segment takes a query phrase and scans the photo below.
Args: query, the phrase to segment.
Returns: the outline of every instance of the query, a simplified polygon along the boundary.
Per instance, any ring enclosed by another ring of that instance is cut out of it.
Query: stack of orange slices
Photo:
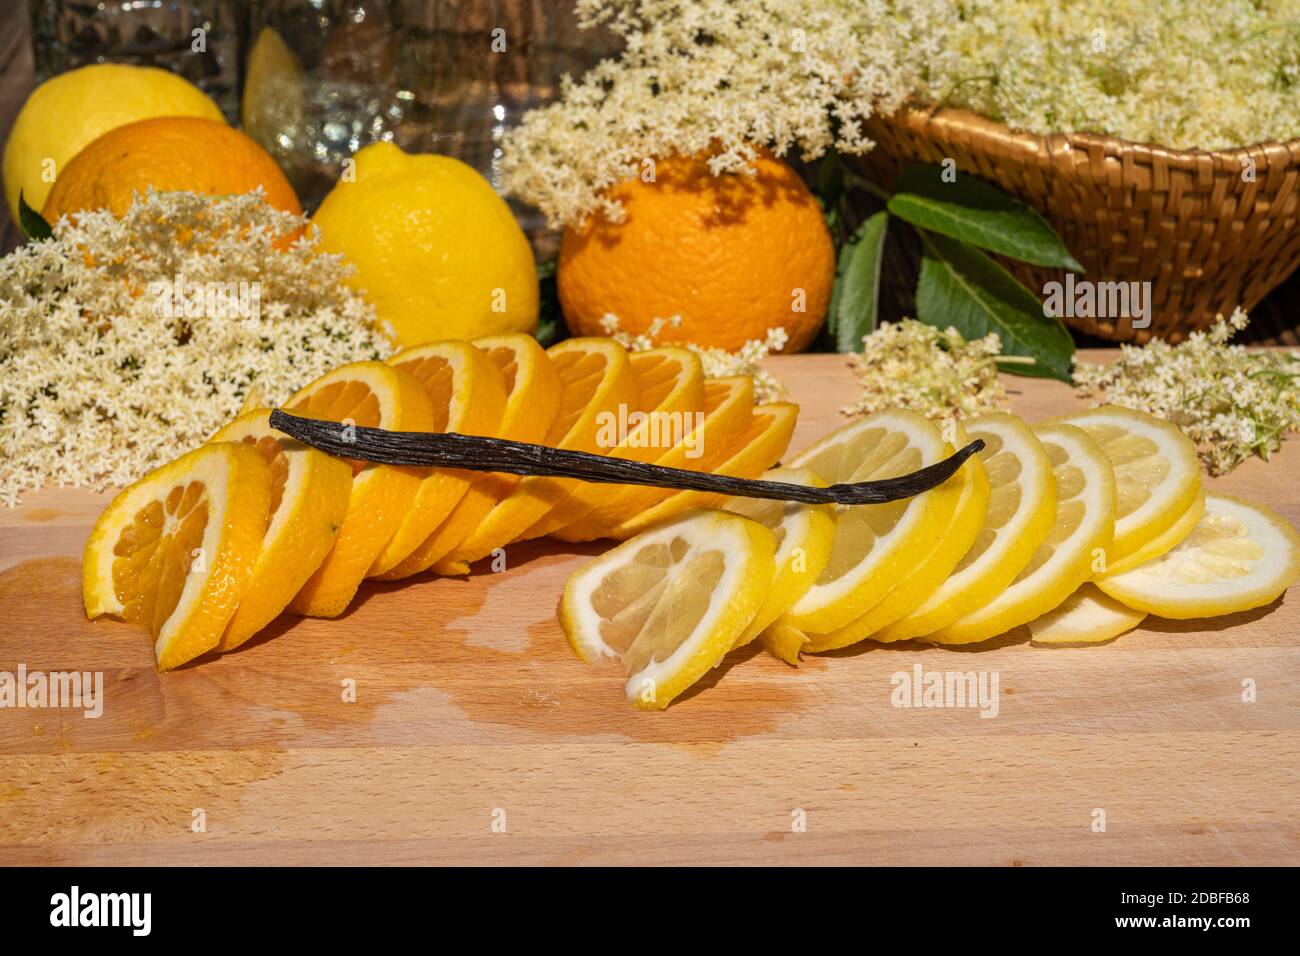
[[[253,408],[214,435],[209,444],[150,474],[118,496],[99,518],[84,552],[84,599],[90,617],[109,614],[144,623],[154,637],[159,669],[173,668],[206,652],[231,650],[248,640],[282,612],[329,618],[345,612],[365,578],[401,579],[426,571],[464,575],[472,563],[518,541],[553,534],[570,540],[628,536],[666,518],[722,499],[696,493],[627,486],[590,486],[576,480],[384,465],[331,458],[270,429],[268,408]],[[610,338],[574,338],[545,350],[530,335],[506,334],[476,340],[436,342],[408,349],[386,360],[347,364],[306,385],[283,404],[292,413],[361,427],[492,436],[742,477],[755,477],[778,461],[790,438],[798,409],[786,403],[753,406],[753,382],[747,377],[706,380],[698,356],[677,346],[630,353]]]

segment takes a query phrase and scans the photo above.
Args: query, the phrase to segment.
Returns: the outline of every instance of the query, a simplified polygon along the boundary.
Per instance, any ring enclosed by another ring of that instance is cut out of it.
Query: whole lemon
[[[574,335],[603,335],[602,318],[610,312],[618,316],[620,330],[636,335],[646,333],[654,319],[680,316],[680,324],[661,329],[657,342],[688,342],[734,350],[780,326],[788,334],[787,353],[804,349],[812,342],[827,314],[834,279],[835,251],[820,206],[793,167],[764,152],[754,161],[752,174],[713,175],[702,157],[671,157],[657,162],[653,182],[634,176],[610,190],[623,205],[625,218],[617,224],[595,214],[581,226],[565,230],[557,266],[557,287],[565,320]]]
[[[64,165],[86,145],[111,129],[138,120],[163,116],[190,116],[225,122],[220,109],[206,94],[179,76],[159,68],[118,64],[91,64],[48,79],[32,92],[15,120],[3,153],[3,178],[5,199],[16,222],[20,191],[30,208],[40,211],[57,176],[63,171]]]
[[[470,339],[491,334],[535,331],[538,318],[538,282],[532,249],[506,203],[476,170],[454,158],[428,154],[408,155],[391,143],[374,143],[357,152],[351,175],[347,170],[322,203],[312,221],[321,229],[321,249],[341,254],[357,269],[349,281],[375,307],[380,323],[405,347],[440,339]]]

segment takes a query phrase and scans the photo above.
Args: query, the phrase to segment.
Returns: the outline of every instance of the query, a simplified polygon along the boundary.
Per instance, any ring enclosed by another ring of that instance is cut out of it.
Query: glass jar
[[[214,99],[232,122],[236,119],[240,32],[245,13],[241,0],[169,0],[160,3],[134,0],[29,0],[36,82],[87,64],[110,62],[155,66],[170,70],[189,80]]]
[[[341,174],[343,161],[371,141],[392,141],[408,152],[435,152],[457,157],[477,169],[498,189],[502,136],[519,121],[524,111],[554,99],[563,73],[580,74],[614,49],[609,34],[578,30],[570,4],[564,0],[266,0],[253,8],[243,99],[244,128],[280,161],[306,208],[312,210]],[[545,225],[536,211],[516,205],[516,213],[531,239],[545,241]]]

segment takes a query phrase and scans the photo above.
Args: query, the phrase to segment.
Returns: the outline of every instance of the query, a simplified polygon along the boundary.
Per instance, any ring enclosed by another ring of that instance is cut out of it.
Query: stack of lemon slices
[[[902,502],[832,508],[737,499],[656,525],[591,562],[571,577],[561,602],[560,619],[575,652],[583,659],[616,658],[624,665],[628,699],[639,708],[662,708],[735,647],[755,638],[786,662],[869,639],[884,642],[915,639],[941,644],[979,643],[1024,626],[1035,644],[1087,644],[1109,640],[1137,626],[1149,614],[1176,619],[1224,615],[1269,604],[1300,577],[1300,540],[1289,524],[1266,508],[1203,490],[1195,448],[1177,426],[1137,411],[1108,405],[1033,426],[1002,412],[973,419],[946,435],[915,413],[891,409],[862,418],[817,442],[772,476],[812,485],[889,478],[938,461],[968,439],[983,439],[985,449],[940,487]]]

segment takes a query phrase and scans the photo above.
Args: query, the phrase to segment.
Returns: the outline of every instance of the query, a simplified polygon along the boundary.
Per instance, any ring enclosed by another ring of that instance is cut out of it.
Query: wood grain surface
[[[944,864],[1300,864],[1300,597],[1285,596],[1267,609],[1206,622],[1155,621],[1107,645],[1080,649],[1031,647],[1022,630],[972,650],[867,643],[793,669],[749,648],[735,654],[665,713],[636,713],[624,703],[618,666],[589,668],[572,657],[554,617],[566,575],[599,548],[536,543],[510,548],[502,574],[478,565],[472,577],[365,586],[353,609],[336,621],[283,618],[241,650],[161,676],[154,672],[151,641],[129,624],[85,621],[79,598],[79,549],[104,496],[52,489],[0,513],[0,671],[102,671],[106,704],[98,720],[71,710],[0,709],[0,864],[785,863]],[[844,422],[837,409],[856,393],[850,372],[837,356],[800,356],[771,362],[803,408],[793,449]],[[1000,708],[991,720],[974,710],[891,707],[892,675],[918,664],[928,671],[989,671],[1000,678]],[[1300,524],[1300,452],[1290,443],[1269,465],[1254,460],[1211,486],[1259,500]],[[1032,422],[1077,405],[1067,386],[1014,378],[1013,405]],[[1255,703],[1241,700],[1247,678],[1259,687]],[[347,681],[355,682],[356,702],[341,699]]]

